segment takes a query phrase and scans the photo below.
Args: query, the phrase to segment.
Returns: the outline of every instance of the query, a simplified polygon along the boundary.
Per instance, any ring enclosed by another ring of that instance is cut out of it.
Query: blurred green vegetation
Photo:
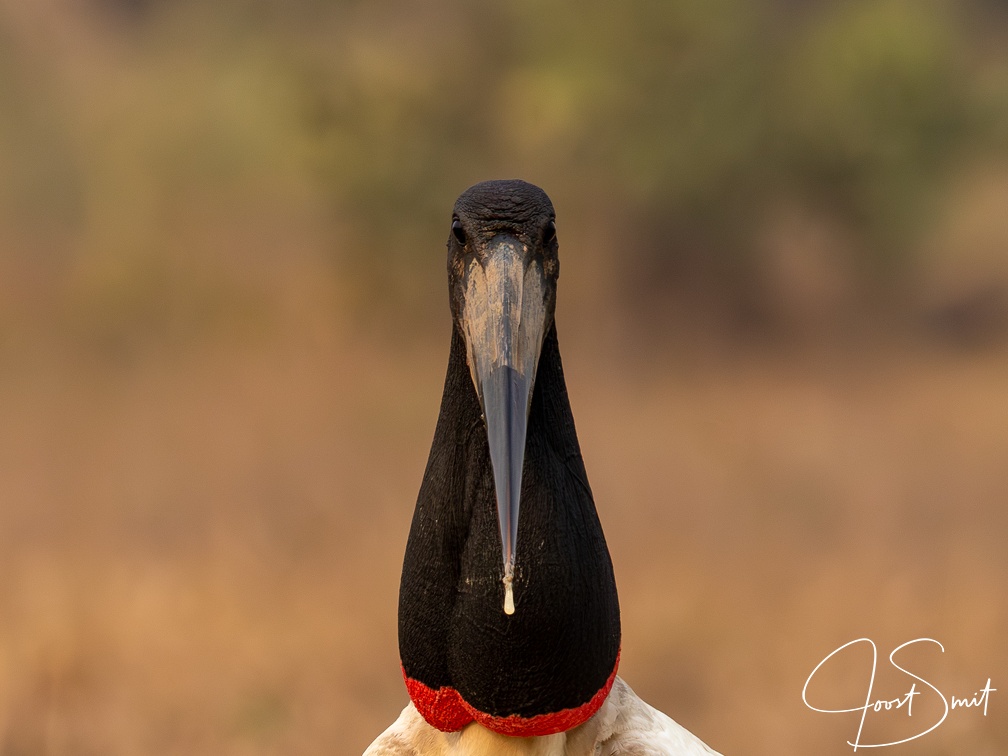
[[[8,343],[51,331],[122,348],[155,338],[187,339],[209,327],[259,328],[277,307],[274,290],[283,275],[330,278],[344,317],[369,319],[381,303],[396,302],[410,314],[426,310],[431,288],[441,286],[440,246],[452,200],[466,186],[484,178],[519,176],[544,186],[558,205],[561,221],[599,273],[577,300],[608,300],[663,324],[710,320],[765,330],[811,321],[831,328],[853,317],[934,315],[943,324],[981,297],[979,323],[1004,325],[1008,298],[1008,233],[996,217],[1008,203],[1008,11],[1000,2],[719,0],[676,2],[454,2],[410,3],[114,0],[0,5],[0,339]],[[978,186],[987,215],[975,219],[956,201]],[[930,270],[939,270],[938,295],[924,297]]]

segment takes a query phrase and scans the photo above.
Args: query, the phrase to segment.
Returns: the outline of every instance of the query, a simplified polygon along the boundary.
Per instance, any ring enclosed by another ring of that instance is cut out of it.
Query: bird
[[[519,179],[476,183],[461,194],[454,205],[447,245],[448,287],[452,326],[447,372],[438,417],[407,540],[399,591],[398,625],[401,671],[411,700],[397,720],[370,745],[364,756],[537,756],[717,754],[693,734],[640,699],[617,674],[621,649],[620,611],[613,566],[586,473],[562,369],[555,319],[559,265],[556,217],[552,202],[542,189]]]

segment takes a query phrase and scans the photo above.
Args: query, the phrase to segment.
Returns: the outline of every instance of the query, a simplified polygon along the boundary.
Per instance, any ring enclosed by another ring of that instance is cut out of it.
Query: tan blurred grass
[[[437,409],[447,338],[364,342],[323,321],[258,339],[220,343],[126,363],[62,356],[46,364],[6,364],[0,377],[0,540],[0,754],[177,754],[356,753],[392,720],[406,700],[398,669],[395,618],[399,563]],[[586,462],[616,564],[624,621],[623,675],[646,697],[727,753],[843,753],[854,721],[835,722],[804,709],[799,696],[806,676],[821,657],[848,639],[871,635],[884,653],[902,641],[929,634],[947,645],[934,677],[960,693],[1008,671],[1004,501],[1008,501],[1008,361],[1002,353],[952,357],[906,348],[888,352],[632,357],[576,328],[564,339],[566,371]],[[989,717],[960,713],[912,753],[999,753],[1008,739],[996,697]]]

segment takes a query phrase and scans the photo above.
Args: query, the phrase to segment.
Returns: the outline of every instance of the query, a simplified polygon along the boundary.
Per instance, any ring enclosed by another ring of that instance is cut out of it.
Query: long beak
[[[498,235],[489,242],[486,255],[480,260],[473,258],[464,274],[465,294],[462,319],[471,373],[484,413],[494,477],[503,557],[505,594],[504,612],[514,614],[513,584],[522,474],[529,409],[534,382],[547,321],[546,284],[541,263],[529,259],[526,246],[512,235]]]

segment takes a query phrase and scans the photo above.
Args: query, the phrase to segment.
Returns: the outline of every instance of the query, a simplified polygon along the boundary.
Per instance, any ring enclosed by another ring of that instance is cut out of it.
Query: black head
[[[525,266],[536,264],[544,277],[545,308],[551,325],[555,305],[556,283],[559,273],[558,247],[554,208],[547,194],[539,187],[520,180],[497,180],[478,183],[467,190],[457,199],[452,215],[451,230],[448,239],[448,264],[451,308],[456,325],[460,325],[462,308],[466,297],[466,270],[473,261],[485,261],[493,248],[496,237],[512,238],[522,245]]]
[[[473,720],[505,734],[535,735],[567,729],[581,723],[601,705],[615,674],[620,638],[618,601],[612,567],[581,457],[562,372],[554,318],[558,264],[554,207],[542,189],[521,181],[492,181],[475,185],[460,196],[454,208],[448,242],[449,289],[454,328],[441,410],[407,545],[400,590],[399,627],[401,661],[412,700],[427,720],[439,729],[454,730]]]

